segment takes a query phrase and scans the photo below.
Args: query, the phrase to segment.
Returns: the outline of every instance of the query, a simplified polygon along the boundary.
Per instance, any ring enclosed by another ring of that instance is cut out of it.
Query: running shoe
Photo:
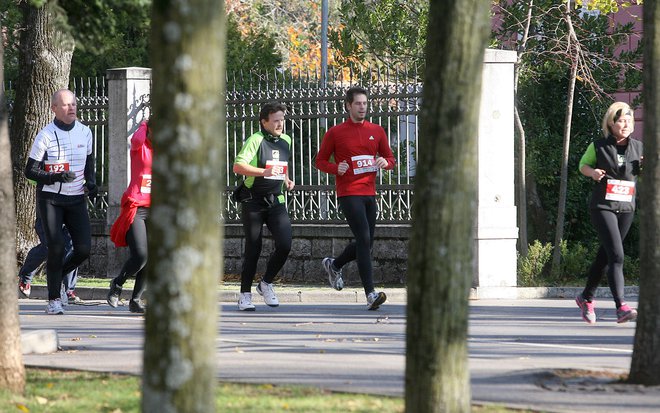
[[[367,304],[368,310],[376,310],[385,302],[387,298],[385,292],[381,292],[371,291],[367,296]]]
[[[133,313],[145,314],[145,309],[146,309],[142,300],[138,299],[131,299],[129,302],[129,311]]]
[[[617,317],[617,323],[623,323],[636,320],[638,314],[636,310],[631,308],[625,303],[621,303],[621,306],[617,309],[616,313]]]
[[[257,284],[256,291],[264,298],[264,302],[271,307],[275,307],[279,306],[279,302],[274,292],[273,285],[272,283],[267,283],[262,281]]]
[[[322,260],[322,265],[328,275],[328,279],[331,287],[339,291],[343,290],[344,285],[342,271],[342,269],[336,270],[333,264],[335,260],[334,258],[327,257]]]
[[[593,301],[588,301],[583,298],[582,294],[580,294],[575,298],[576,303],[581,310],[582,317],[587,323],[592,324],[596,322],[595,306]]]
[[[46,313],[52,315],[60,315],[64,314],[64,309],[63,311],[62,303],[60,299],[55,299],[53,300],[49,300],[46,309]]]
[[[238,303],[238,309],[242,311],[255,311],[256,307],[252,304],[252,294],[248,292],[249,293],[240,293]]]
[[[24,283],[23,281],[19,281],[19,289],[20,293],[26,298],[29,298],[31,293],[31,285],[28,281],[28,283]]]
[[[116,308],[118,305],[120,296],[122,291],[122,287],[116,284],[114,277],[110,282],[109,291],[107,297],[107,302],[111,307]]]
[[[79,297],[76,295],[74,291],[68,291],[66,294],[68,302],[74,304],[82,304],[83,302],[83,300]]]
[[[62,306],[68,306],[68,299],[67,290],[63,282],[61,285],[60,296],[60,298]]]

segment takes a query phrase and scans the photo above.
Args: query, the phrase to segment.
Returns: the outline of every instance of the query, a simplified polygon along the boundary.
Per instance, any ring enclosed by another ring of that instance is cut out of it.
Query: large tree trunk
[[[407,412],[416,413],[439,412],[469,412],[471,403],[467,347],[468,295],[475,269],[474,260],[477,196],[477,139],[483,56],[489,29],[489,3],[479,0],[432,1],[430,7],[423,103],[420,118],[421,150],[416,180],[412,235],[409,248],[409,272],[407,318],[407,346],[405,390]]]
[[[34,229],[35,211],[35,188],[25,177],[23,172],[35,136],[52,118],[50,107],[50,100],[53,93],[58,90],[67,87],[74,45],[72,37],[60,28],[56,28],[56,20],[63,19],[63,14],[55,1],[49,1],[42,7],[32,6],[29,1],[21,0],[20,6],[23,17],[23,29],[20,40],[19,59],[19,76],[17,80],[10,135],[14,190],[16,206],[16,239],[18,259],[20,263],[37,239]]]
[[[660,69],[660,4],[656,1],[649,1],[644,4],[644,111],[646,121],[644,125],[644,142],[643,181],[640,185],[640,194],[642,201],[640,208],[640,281],[639,308],[629,382],[655,386],[660,385],[660,299],[660,247],[660,172],[660,129],[659,125],[660,107],[660,80],[657,75],[656,68]]]
[[[223,209],[221,195],[224,184],[224,102],[223,98],[225,34],[224,5],[222,0],[194,0],[183,2],[162,0],[153,2],[152,33],[153,91],[151,95],[154,123],[154,141],[153,190],[149,224],[148,307],[146,315],[142,411],[146,413],[209,413],[215,411],[215,342],[217,327],[217,288],[223,267],[222,238],[219,211]]]
[[[0,220],[0,350],[0,388],[23,394],[25,383],[25,372],[22,359],[20,328],[18,316],[16,259],[15,254],[15,222],[13,188],[11,182],[11,168],[10,149],[8,133],[8,120],[4,90],[0,87],[0,211],[4,211]],[[0,40],[0,82],[4,81],[3,42]]]

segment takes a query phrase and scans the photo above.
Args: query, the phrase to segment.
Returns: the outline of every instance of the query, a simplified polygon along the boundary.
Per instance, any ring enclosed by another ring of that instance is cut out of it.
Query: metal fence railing
[[[289,109],[286,119],[285,132],[292,137],[291,177],[296,181],[296,189],[286,196],[293,223],[318,223],[338,221],[341,217],[334,190],[334,178],[314,168],[314,158],[324,134],[329,128],[344,121],[345,117],[343,98],[347,87],[360,84],[370,92],[369,120],[385,129],[398,164],[394,170],[379,173],[378,180],[379,223],[408,223],[411,217],[412,187],[418,143],[418,113],[420,108],[422,85],[416,73],[403,68],[398,70],[372,69],[331,68],[323,82],[319,72],[295,73],[244,73],[228,74],[226,92],[226,194],[230,193],[240,180],[230,169],[244,139],[259,130],[258,113],[264,102],[275,100],[285,103]],[[93,133],[97,175],[102,195],[90,211],[93,218],[103,219],[107,210],[108,156],[108,95],[107,84],[104,78],[73,79],[70,86],[78,98],[78,112],[80,120],[91,128]],[[225,222],[239,222],[239,207],[228,199],[224,210],[221,215]]]

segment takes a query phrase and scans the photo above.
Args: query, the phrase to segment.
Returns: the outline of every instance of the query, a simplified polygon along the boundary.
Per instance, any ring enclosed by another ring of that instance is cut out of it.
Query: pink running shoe
[[[638,314],[636,310],[631,308],[625,303],[621,303],[621,306],[617,309],[616,313],[617,317],[617,323],[623,323],[636,320]]]
[[[580,294],[575,299],[576,303],[581,310],[582,314],[582,318],[589,324],[593,324],[596,322],[595,307],[593,301],[588,301]]]

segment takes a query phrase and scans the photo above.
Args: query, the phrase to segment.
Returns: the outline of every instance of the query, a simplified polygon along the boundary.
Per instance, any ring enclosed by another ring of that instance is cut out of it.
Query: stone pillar
[[[487,49],[484,58],[483,80],[480,113],[478,145],[478,210],[476,242],[477,246],[477,272],[472,286],[477,288],[479,298],[515,298],[515,288],[500,288],[516,286],[516,269],[517,263],[516,246],[518,234],[516,215],[514,177],[514,65],[517,57],[516,52],[510,51]]]
[[[151,82],[151,68],[130,67],[126,68],[111,69],[107,70],[108,92],[109,162],[108,193],[107,224],[109,229],[120,212],[120,201],[130,179],[130,139],[140,122],[149,117],[149,101]],[[117,249],[109,238],[107,240],[108,264],[106,268],[106,277],[113,277],[117,275],[127,255],[126,249]]]

